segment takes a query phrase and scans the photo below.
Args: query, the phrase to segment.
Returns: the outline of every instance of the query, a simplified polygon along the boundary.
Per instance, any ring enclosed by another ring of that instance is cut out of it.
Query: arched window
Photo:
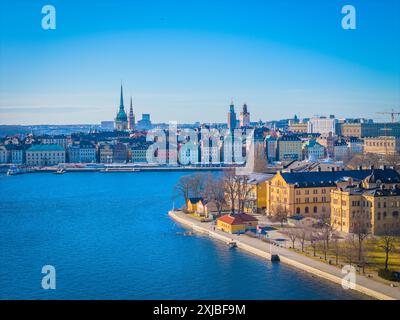
[[[300,208],[298,206],[296,209],[296,214],[300,214]]]
[[[318,210],[317,206],[314,206],[313,211],[315,213],[319,212],[318,211]]]
[[[305,212],[306,214],[309,213],[309,208],[307,207],[305,207]]]

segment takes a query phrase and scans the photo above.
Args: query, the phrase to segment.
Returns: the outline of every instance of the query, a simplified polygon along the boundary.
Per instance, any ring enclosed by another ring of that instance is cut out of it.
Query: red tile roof
[[[227,223],[231,225],[236,225],[243,224],[247,222],[258,221],[256,218],[250,215],[246,214],[236,214],[234,215],[225,215],[217,219],[218,220]]]

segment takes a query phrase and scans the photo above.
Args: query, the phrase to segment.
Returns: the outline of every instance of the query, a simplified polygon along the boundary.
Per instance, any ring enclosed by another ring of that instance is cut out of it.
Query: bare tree
[[[204,194],[205,180],[206,175],[202,174],[191,174],[193,175],[188,175],[180,177],[174,189],[176,196],[182,196],[186,204],[190,197],[200,197]]]
[[[362,265],[363,271],[364,273],[365,269],[365,252],[364,243],[365,239],[367,239],[370,233],[370,229],[367,224],[365,219],[363,213],[360,212],[355,214],[353,224],[353,230],[352,230],[355,235],[357,239],[358,247],[357,245],[358,257],[358,262]]]
[[[335,256],[335,261],[337,266],[339,263],[339,258],[341,250],[340,243],[340,239],[343,239],[340,236],[335,233],[332,236],[333,245],[333,249]]]
[[[350,234],[345,238],[344,247],[344,255],[346,258],[347,262],[351,265],[353,262],[356,244],[355,234]]]
[[[287,208],[281,205],[278,205],[273,212],[272,220],[275,221],[280,222],[282,228],[285,222],[287,222],[288,217],[288,213]]]
[[[318,245],[321,240],[321,238],[319,232],[314,228],[311,229],[310,238],[310,244],[313,249],[313,255],[315,258],[316,254],[316,249]]]
[[[222,179],[216,177],[211,174],[209,174],[206,181],[205,186],[205,193],[204,195],[207,200],[208,201],[214,203],[218,213],[218,216],[220,216],[224,207],[226,203],[224,189],[224,184]]]
[[[304,252],[305,243],[307,239],[310,235],[310,231],[309,228],[305,227],[306,226],[302,226],[297,229],[297,231],[299,240],[301,247],[301,251]]]
[[[225,194],[227,202],[229,204],[231,211],[231,215],[235,214],[236,204],[237,199],[236,184],[236,176],[234,171],[232,170],[228,170],[224,172],[223,179],[224,194]]]
[[[244,212],[244,208],[245,204],[249,197],[250,193],[252,189],[252,186],[249,182],[249,177],[246,175],[238,175],[235,177],[236,185],[236,196],[238,204],[238,209],[239,213],[240,213]]]
[[[286,234],[288,236],[292,243],[292,248],[295,249],[295,241],[297,240],[298,236],[298,229],[294,227],[289,227],[291,228],[287,228],[284,230],[284,234]]]
[[[396,240],[395,234],[392,229],[387,227],[386,229],[385,227],[384,235],[379,238],[379,247],[382,248],[385,254],[385,269],[387,272],[389,262],[390,254],[395,250],[395,246]]]

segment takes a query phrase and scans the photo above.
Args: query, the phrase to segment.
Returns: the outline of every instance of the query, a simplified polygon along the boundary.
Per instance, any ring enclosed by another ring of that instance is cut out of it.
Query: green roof
[[[63,147],[59,145],[55,144],[42,144],[38,145],[33,145],[27,150],[30,151],[65,151]]]

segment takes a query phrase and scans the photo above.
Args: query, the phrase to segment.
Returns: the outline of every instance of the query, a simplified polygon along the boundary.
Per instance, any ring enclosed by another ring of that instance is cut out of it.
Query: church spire
[[[132,95],[130,98],[130,111],[133,112],[132,98]]]
[[[124,109],[123,98],[123,87],[121,82],[121,86],[120,101],[120,109]]]

